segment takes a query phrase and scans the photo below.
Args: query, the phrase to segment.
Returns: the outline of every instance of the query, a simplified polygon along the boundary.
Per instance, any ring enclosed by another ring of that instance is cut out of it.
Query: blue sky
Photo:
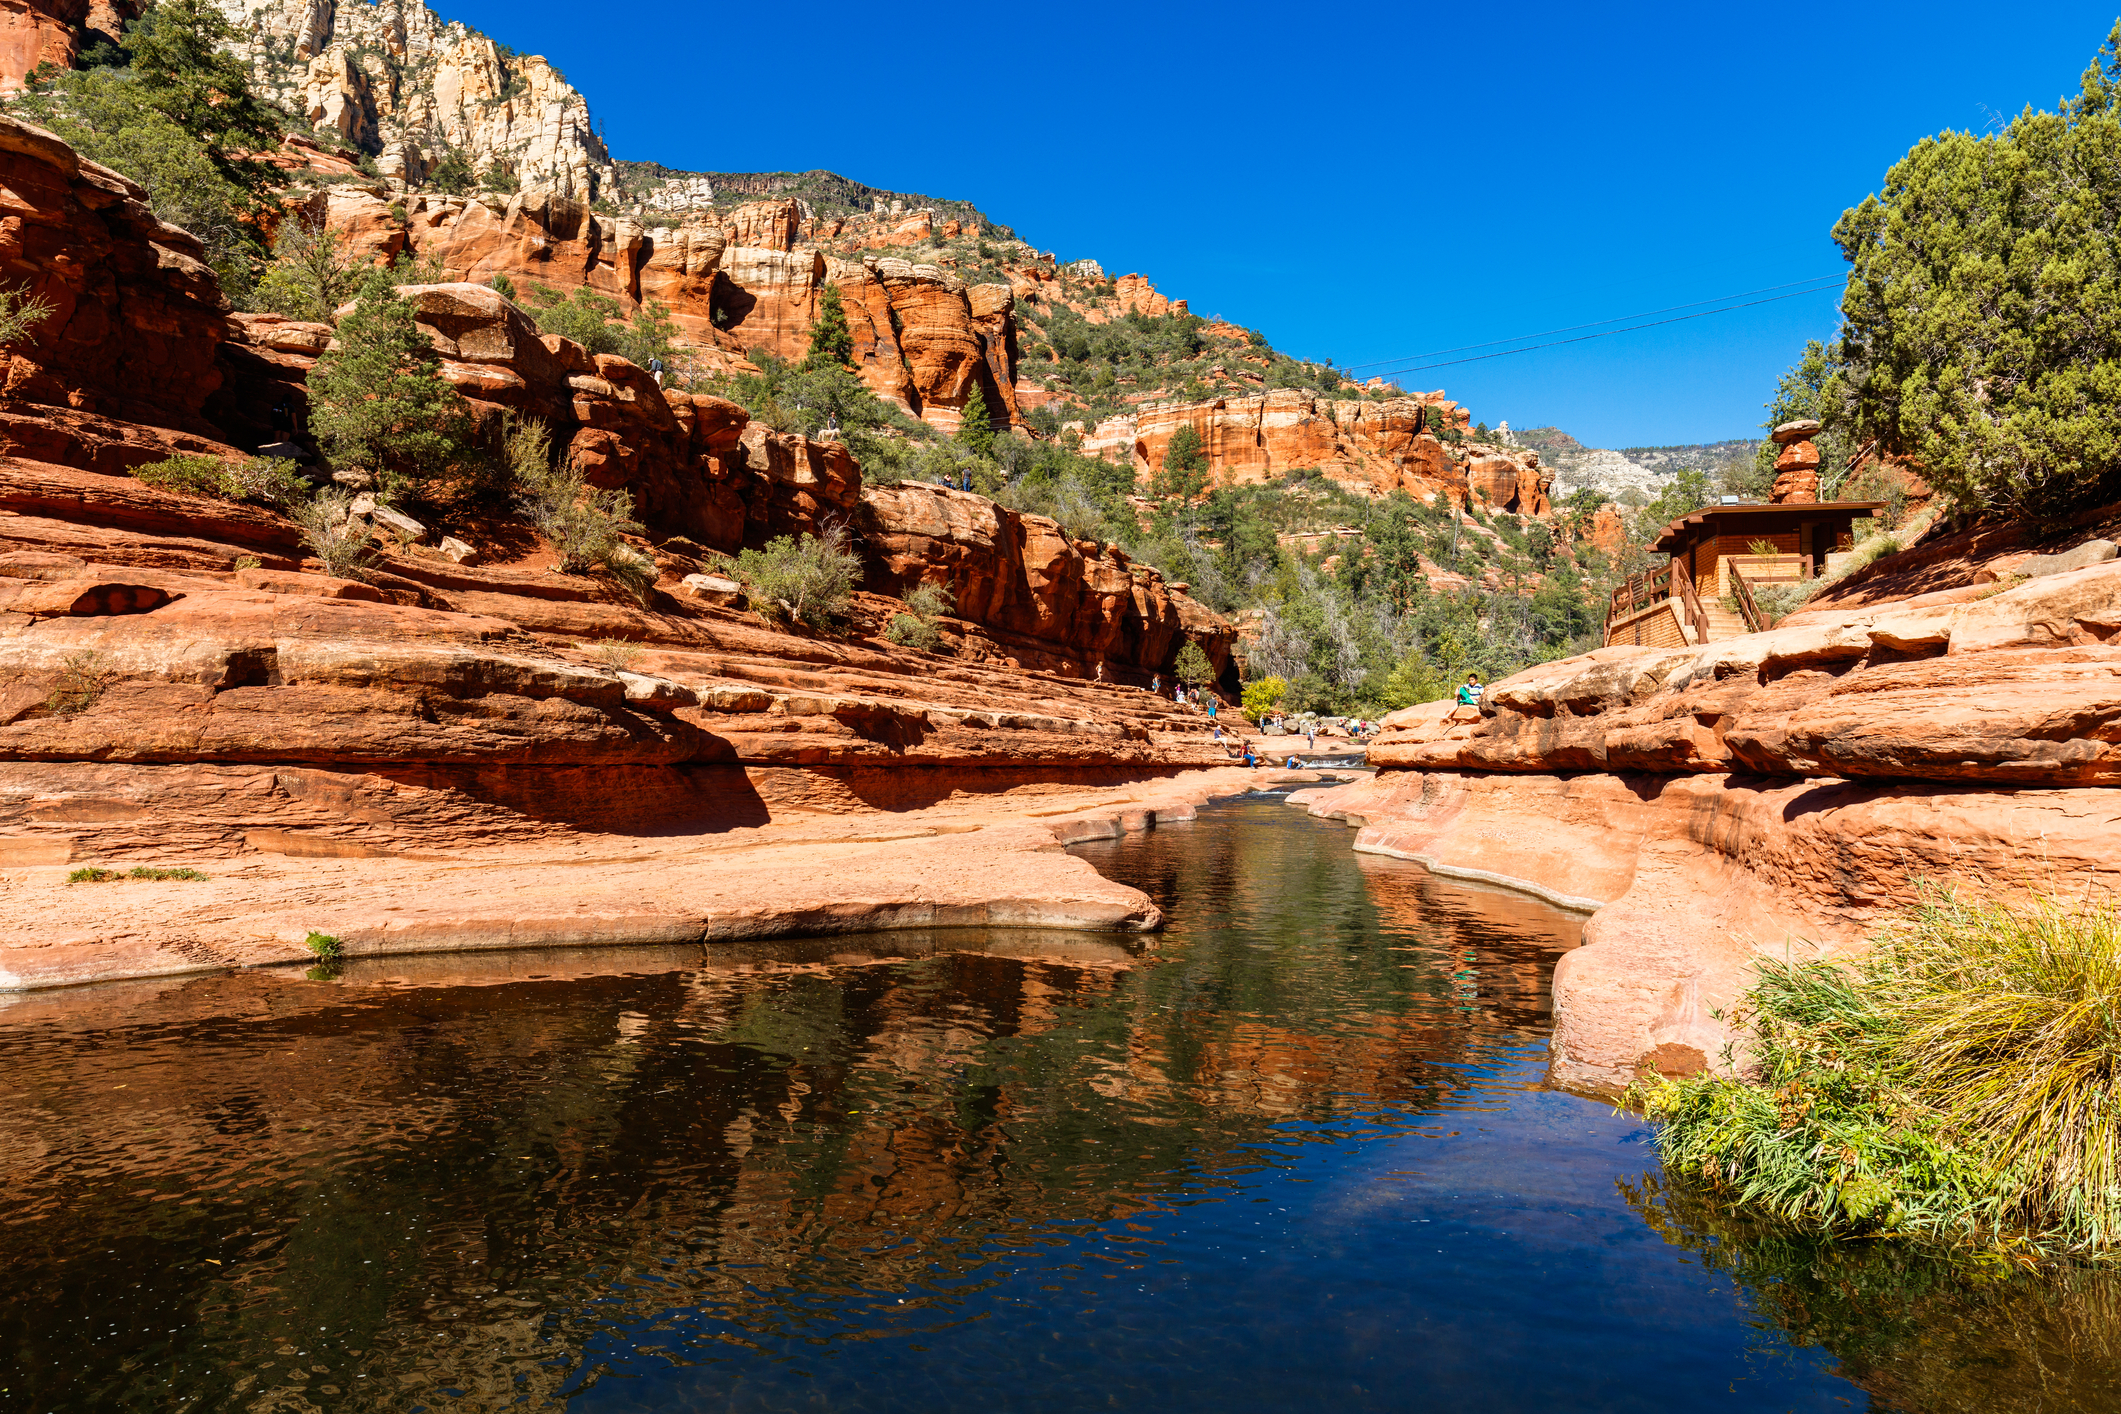
[[[617,155],[703,170],[828,169],[882,187],[969,200],[1063,260],[1094,256],[1115,273],[1138,271],[1194,309],[1260,328],[1285,352],[1359,365],[1776,286],[1842,269],[1828,230],[1918,138],[1945,128],[1973,129],[2070,92],[2121,10],[2121,0],[2054,0],[2004,11],[1961,3],[1272,6],[1115,4],[959,7],[915,12],[825,1],[783,11],[679,6],[614,24],[554,0],[430,0],[443,13],[552,60],[583,90]],[[1663,444],[1752,435],[1776,375],[1836,321],[1830,292],[1536,353],[1406,374],[1406,387],[1445,388],[1487,422],[1560,426],[1593,445]]]

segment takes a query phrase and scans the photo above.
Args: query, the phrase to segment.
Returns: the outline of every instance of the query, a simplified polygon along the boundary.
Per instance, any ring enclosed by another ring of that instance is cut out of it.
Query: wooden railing
[[[1664,566],[1643,572],[1625,580],[1613,590],[1606,618],[1607,628],[1616,619],[1668,597],[1670,592],[1671,566],[1669,562]]]
[[[1709,634],[1709,620],[1691,575],[1682,561],[1674,559],[1661,566],[1630,577],[1613,590],[1605,618],[1605,632],[1609,634],[1614,621],[1639,610],[1673,598],[1680,600],[1680,618],[1692,627],[1699,642],[1706,642]]]
[[[1695,629],[1696,643],[1707,643],[1709,634],[1709,624],[1705,609],[1699,598],[1690,572],[1683,561],[1675,558],[1670,563],[1670,582],[1683,607],[1685,617]]]
[[[1726,561],[1726,568],[1735,590],[1735,596],[1741,616],[1749,633],[1764,632],[1769,626],[1753,595],[1750,585],[1739,565]]]

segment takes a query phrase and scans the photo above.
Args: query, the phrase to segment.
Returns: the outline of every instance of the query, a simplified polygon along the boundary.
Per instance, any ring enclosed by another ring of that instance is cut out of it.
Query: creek
[[[1662,1180],[1643,1125],[1608,1104],[1543,1087],[1551,966],[1580,937],[1581,919],[1525,897],[1440,880],[1413,864],[1353,854],[1347,830],[1257,797],[1203,810],[1198,822],[1075,848],[1100,870],[1151,894],[1169,922],[1148,944],[1074,934],[893,934],[766,946],[373,959],[305,974],[249,972],[10,997],[0,1009],[1,1408],[55,1410],[998,1410],[1583,1409],[2111,1408],[2110,1290],[1964,1284],[1886,1255],[1818,1251],[1742,1231]]]

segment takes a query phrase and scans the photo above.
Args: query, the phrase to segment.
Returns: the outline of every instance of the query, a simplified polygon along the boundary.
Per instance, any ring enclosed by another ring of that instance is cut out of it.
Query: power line
[[[1825,287],[1817,289],[1801,290],[1749,302],[1611,330],[1486,354],[1428,364],[1386,370],[1380,377],[1396,377],[1410,373],[1486,360],[1596,339],[1689,320],[1822,292]]]
[[[1815,285],[1823,281],[1829,285],[1845,278],[1841,273],[1830,276],[1821,276],[1700,301],[1690,302],[1657,310],[1622,316],[1492,341],[1400,356],[1348,366],[1346,371],[1397,363],[1409,358],[1423,358],[1519,342],[1524,339],[1545,337],[1552,334],[1569,333],[1582,329],[1686,309],[1708,304],[1721,304],[1728,300],[1793,288],[1797,285]]]

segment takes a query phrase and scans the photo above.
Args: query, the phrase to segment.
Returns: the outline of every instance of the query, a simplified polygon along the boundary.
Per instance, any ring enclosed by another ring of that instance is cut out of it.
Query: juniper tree
[[[363,283],[356,306],[337,324],[337,348],[323,354],[310,374],[311,424],[334,470],[368,469],[386,494],[415,499],[462,455],[467,439],[467,416],[459,395],[440,375],[440,360],[416,322],[413,305],[395,292],[388,272],[375,271]]]
[[[2098,503],[2121,489],[2121,426],[2111,412],[2121,401],[2121,252],[2113,238],[2121,209],[2121,24],[2083,78],[2080,95],[2056,112],[2027,111],[1999,133],[1948,132],[1921,141],[1889,171],[1882,190],[1843,214],[1832,234],[1852,268],[1842,307],[1846,323],[1840,351],[1855,441],[1877,437],[1888,450],[1912,455],[1928,482],[1967,504],[2009,513],[2041,514]]]

